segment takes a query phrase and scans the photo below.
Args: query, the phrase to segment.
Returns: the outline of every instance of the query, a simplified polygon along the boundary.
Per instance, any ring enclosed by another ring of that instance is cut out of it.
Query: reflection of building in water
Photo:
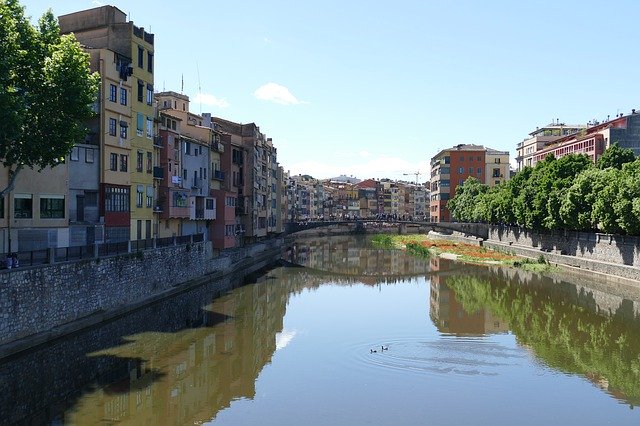
[[[455,294],[446,284],[447,276],[458,276],[463,271],[459,269],[449,272],[449,267],[453,264],[449,260],[432,257],[430,264],[432,274],[430,278],[430,318],[438,330],[443,333],[449,333],[459,335],[482,335],[508,332],[508,325],[498,317],[493,315],[491,311],[484,309],[480,309],[475,312],[467,312],[457,299]]]
[[[316,270],[334,274],[342,274],[354,277],[361,277],[361,281],[367,283],[373,283],[384,282],[388,277],[403,278],[429,273],[429,261],[423,258],[409,255],[404,251],[398,250],[379,249],[371,247],[363,247],[362,241],[356,241],[352,236],[333,236],[326,238],[302,239],[296,241],[292,246],[290,261]]]
[[[262,368],[269,362],[276,349],[276,334],[282,330],[286,303],[289,295],[288,287],[265,282],[243,287],[215,300],[205,308],[202,323],[196,328],[183,329],[174,333],[145,333],[133,336],[130,343],[104,351],[105,354],[131,358],[128,367],[111,380],[109,384],[82,397],[74,409],[65,415],[65,422],[81,424],[94,424],[104,421],[128,424],[191,424],[209,420],[234,400],[240,398],[253,398],[255,394],[255,382]]]

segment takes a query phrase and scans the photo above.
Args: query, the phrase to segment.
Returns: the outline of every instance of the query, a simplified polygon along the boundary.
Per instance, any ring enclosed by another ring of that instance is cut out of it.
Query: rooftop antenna
[[[182,73],[181,78],[181,94],[183,94],[184,90],[184,76]]]

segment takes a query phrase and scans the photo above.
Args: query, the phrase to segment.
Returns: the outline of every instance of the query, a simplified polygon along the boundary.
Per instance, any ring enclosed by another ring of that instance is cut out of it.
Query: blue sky
[[[417,171],[422,183],[428,178],[430,158],[440,150],[461,143],[476,143],[515,154],[515,146],[536,128],[557,119],[568,124],[583,123],[639,108],[637,76],[640,68],[638,49],[640,2],[623,0],[614,2],[576,1],[418,1],[408,0],[348,1],[188,1],[173,3],[143,0],[111,3],[128,14],[136,24],[155,34],[155,89],[181,91],[181,80],[184,75],[184,93],[191,97],[192,112],[207,112],[237,122],[255,122],[266,135],[273,138],[281,165],[293,174],[308,173],[319,179],[338,175],[414,180]],[[88,0],[49,1],[23,0],[27,14],[37,19],[49,6],[57,16],[109,3]]]

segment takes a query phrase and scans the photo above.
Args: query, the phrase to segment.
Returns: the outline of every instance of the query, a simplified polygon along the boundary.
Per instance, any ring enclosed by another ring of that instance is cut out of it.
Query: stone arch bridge
[[[359,220],[338,220],[320,221],[290,222],[286,224],[285,234],[292,234],[318,228],[341,229],[346,229],[352,232],[357,233],[376,232],[382,228],[387,229],[395,227],[400,234],[404,234],[411,228],[417,228],[421,232],[433,231],[447,233],[454,232],[458,232],[484,239],[488,239],[489,228],[488,224],[474,223],[440,222],[408,221],[389,221],[374,219],[363,219]]]

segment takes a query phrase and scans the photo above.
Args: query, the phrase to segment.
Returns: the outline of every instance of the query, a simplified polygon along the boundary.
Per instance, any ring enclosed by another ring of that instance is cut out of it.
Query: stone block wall
[[[632,266],[640,266],[640,239],[636,237],[569,231],[543,232],[525,230],[516,227],[494,226],[490,228],[488,240],[506,244],[537,248],[542,251],[572,256],[583,259]]]
[[[35,335],[50,334],[52,338],[65,333],[56,330],[89,316],[102,315],[109,318],[109,313],[126,310],[173,290],[176,286],[217,273],[226,274],[237,270],[251,272],[252,266],[259,267],[266,266],[265,262],[269,262],[277,259],[282,240],[275,239],[215,255],[210,242],[204,242],[187,245],[167,247],[104,258],[44,265],[36,267],[5,270],[0,273],[0,346]]]

